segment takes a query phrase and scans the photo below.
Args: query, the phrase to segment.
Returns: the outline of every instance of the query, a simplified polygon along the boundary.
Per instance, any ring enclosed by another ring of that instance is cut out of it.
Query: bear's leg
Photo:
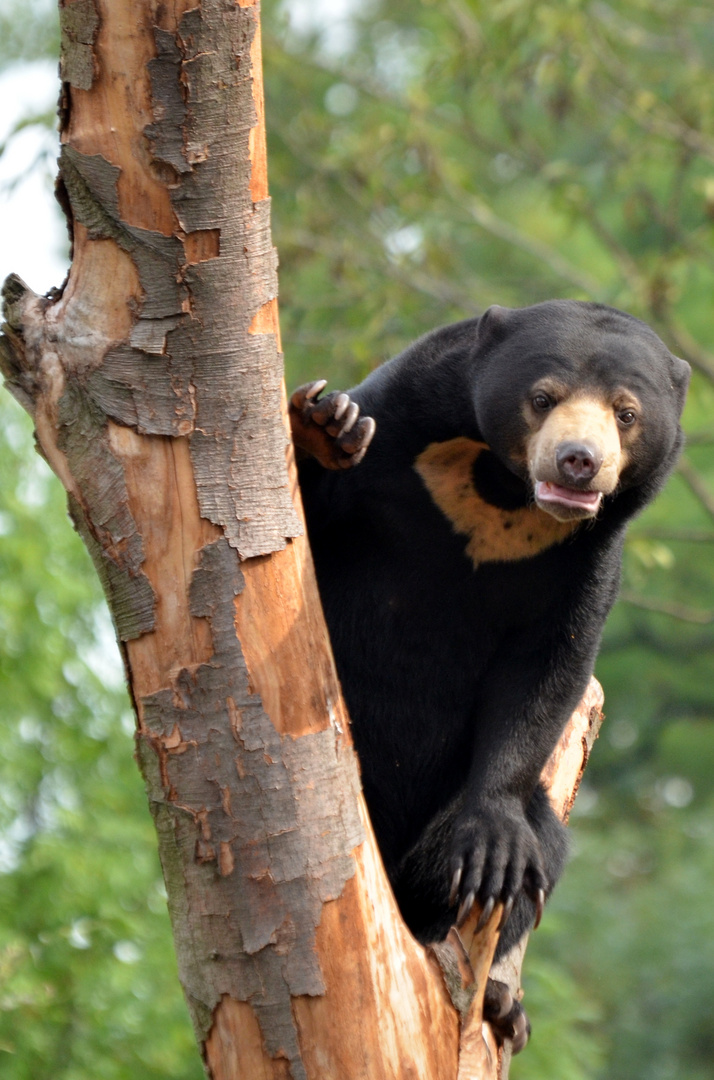
[[[543,857],[543,866],[548,879],[548,896],[558,880],[566,863],[568,846],[565,828],[554,812],[543,788],[538,784],[527,810],[527,818],[539,841]],[[514,998],[506,984],[490,977],[487,981],[484,1004],[484,1017],[489,1021],[497,1036],[502,1039],[513,1039],[512,1053],[517,1053],[524,1048],[530,1035],[530,1024],[521,1003]],[[536,916],[535,904],[525,892],[521,891],[501,932],[495,954],[494,963],[504,957],[534,925]]]
[[[406,855],[395,872],[388,868],[393,887],[403,918],[416,938],[424,944],[443,940],[456,919],[456,909],[450,902],[448,883],[450,845],[453,828],[461,809],[463,798],[457,798],[433,819],[418,842]],[[526,817],[539,842],[550,893],[562,873],[567,857],[567,836],[565,828],[554,812],[543,788],[538,785],[527,808]],[[484,1001],[484,1016],[500,1040],[512,1039],[512,1052],[517,1053],[526,1045],[531,1030],[525,1011],[504,983],[488,978]],[[495,959],[503,957],[535,925],[536,905],[522,890],[500,934]]]
[[[456,918],[456,909],[449,904],[448,873],[448,855],[453,827],[461,806],[461,800],[457,799],[432,821],[419,842],[402,861],[397,873],[390,876],[403,918],[416,938],[425,944],[444,940]],[[512,1040],[512,1053],[518,1053],[526,1046],[530,1032],[530,1025],[525,1010],[513,996],[505,983],[489,978],[486,985],[483,1008],[484,1019],[490,1024],[498,1041]],[[528,899],[529,910],[524,908],[522,923],[524,932],[534,915],[534,904]],[[517,902],[508,924],[520,908]]]

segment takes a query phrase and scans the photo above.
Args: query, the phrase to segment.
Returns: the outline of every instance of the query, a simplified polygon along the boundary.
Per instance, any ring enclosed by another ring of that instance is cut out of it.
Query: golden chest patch
[[[488,561],[515,561],[534,556],[566,539],[578,526],[578,521],[561,522],[534,505],[512,510],[504,510],[485,501],[475,489],[472,476],[473,465],[479,454],[488,449],[486,444],[461,437],[446,442],[430,444],[417,458],[414,466],[436,504],[451,523],[456,532],[467,537],[466,553],[476,567]]]

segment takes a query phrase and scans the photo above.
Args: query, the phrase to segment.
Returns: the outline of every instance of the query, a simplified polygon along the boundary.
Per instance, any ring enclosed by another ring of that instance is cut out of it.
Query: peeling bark
[[[99,18],[94,0],[63,0],[59,6],[61,41],[61,78],[65,82],[83,90],[91,89],[95,70],[93,48],[99,25]]]
[[[350,852],[365,839],[358,809],[359,782],[354,756],[345,735],[332,727],[295,739],[277,732],[257,695],[251,692],[245,662],[235,633],[233,597],[243,591],[244,579],[234,554],[224,539],[204,547],[190,587],[191,613],[209,621],[214,651],[207,663],[179,675],[173,687],[147,696],[142,702],[143,725],[137,745],[162,843],[161,850],[175,925],[181,926],[190,945],[179,953],[181,978],[201,1041],[206,1038],[222,994],[252,1004],[269,1055],[285,1054],[295,1076],[304,1075],[291,1008],[292,996],[324,994],[325,987],[315,949],[315,936],[323,904],[339,897],[356,867]],[[191,902],[201,897],[200,909]]]
[[[34,418],[39,447],[68,490],[71,514],[95,561],[117,627],[137,715],[137,751],[157,828],[181,977],[208,1073],[215,1080],[255,1077],[496,1080],[500,1053],[481,1019],[484,986],[496,944],[498,910],[482,933],[474,937],[475,920],[433,952],[416,945],[399,918],[371,832],[304,533],[294,468],[286,434],[276,299],[277,261],[270,237],[257,4],[252,0],[65,0],[61,5],[63,53],[61,198],[69,213],[75,256],[64,288],[40,299],[12,275],[5,284],[0,363],[8,386]],[[571,789],[582,764],[580,717],[562,754]]]

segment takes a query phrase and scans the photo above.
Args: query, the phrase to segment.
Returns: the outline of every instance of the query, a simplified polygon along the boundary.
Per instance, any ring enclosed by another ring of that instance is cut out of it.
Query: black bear
[[[299,388],[292,396],[290,412],[309,533],[324,611],[352,724],[367,802],[385,866],[405,921],[420,942],[437,942],[479,902],[487,918],[498,901],[504,904],[498,955],[507,951],[539,916],[566,858],[565,834],[538,779],[593,671],[603,625],[617,594],[625,526],[661,489],[683,445],[679,422],[690,372],[643,321],[601,304],[556,300],[521,309],[491,308],[483,315],[431,332],[373,372],[357,389],[320,396],[325,381]],[[501,1025],[501,1033],[525,1043],[525,1019],[516,1006]],[[494,1018],[508,1010],[494,990],[486,1002]]]

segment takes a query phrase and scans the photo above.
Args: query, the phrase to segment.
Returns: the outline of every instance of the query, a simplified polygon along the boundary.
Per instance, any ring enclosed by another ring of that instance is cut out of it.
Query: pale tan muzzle
[[[527,441],[527,454],[529,470],[539,504],[538,484],[577,486],[584,491],[610,494],[616,487],[628,456],[621,443],[620,432],[612,404],[581,394],[569,398],[555,406],[544,418],[543,422]],[[562,448],[570,444],[585,444],[592,447],[600,465],[586,482],[573,485],[561,468]],[[542,508],[560,519],[576,516],[593,516],[583,508],[578,512],[574,505],[569,512],[565,504],[543,504]],[[595,513],[599,502],[592,505]]]

